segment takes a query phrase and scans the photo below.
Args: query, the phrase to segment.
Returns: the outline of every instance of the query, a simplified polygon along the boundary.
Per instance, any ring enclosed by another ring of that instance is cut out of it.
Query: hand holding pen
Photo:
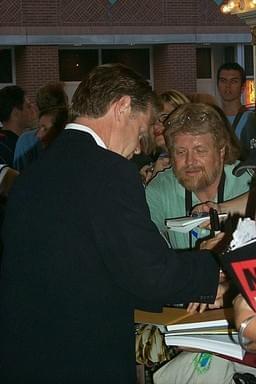
[[[209,209],[210,223],[210,233],[211,237],[216,237],[214,236],[220,232],[220,225],[218,213],[216,209],[212,208]]]
[[[209,214],[209,210],[212,208],[216,210],[218,213],[222,213],[221,212],[219,204],[216,203],[211,201],[206,201],[202,203],[200,203],[194,206],[191,213],[193,214],[191,215],[199,215],[203,213]]]

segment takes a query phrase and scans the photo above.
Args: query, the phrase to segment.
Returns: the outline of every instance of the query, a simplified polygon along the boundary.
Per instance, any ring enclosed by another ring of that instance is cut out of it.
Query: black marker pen
[[[220,232],[220,224],[217,210],[210,208],[209,212],[210,218],[210,224],[211,228],[210,232],[212,237],[213,237]]]

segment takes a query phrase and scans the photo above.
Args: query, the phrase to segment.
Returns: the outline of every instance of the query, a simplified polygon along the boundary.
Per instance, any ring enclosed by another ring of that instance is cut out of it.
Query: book
[[[235,358],[240,360],[243,359],[244,352],[238,341],[237,331],[233,327],[233,308],[225,308],[210,310],[200,313],[189,313],[185,309],[164,307],[162,313],[154,313],[135,310],[135,323],[155,324],[164,335],[166,345],[171,346],[178,346],[184,348],[192,348],[202,350]]]
[[[197,334],[204,335],[209,335],[216,334],[220,335],[227,334],[227,329],[229,329],[229,332],[236,332],[235,329],[231,328],[230,329],[225,325],[223,326],[209,327],[190,329],[172,330],[168,333],[179,336],[186,335],[199,335]]]
[[[181,335],[169,332],[165,334],[165,342],[167,346],[177,346],[183,348],[193,348],[232,357],[237,359],[242,360],[245,354],[245,352],[240,345],[238,341],[238,336],[237,332],[233,332],[220,334],[188,334]]]
[[[186,233],[190,231],[194,228],[205,222],[209,221],[210,223],[210,215],[204,215],[202,216],[189,216],[173,218],[168,218],[165,220],[165,224],[170,230],[178,232]],[[226,212],[222,214],[218,214],[219,219],[222,220],[227,217],[227,216]]]
[[[227,330],[233,323],[233,308],[224,308],[218,309],[208,310],[202,313],[197,312],[192,314],[185,309],[181,308],[164,307],[162,312],[158,313],[148,312],[137,310],[135,312],[135,322],[140,323],[159,325],[161,330],[164,332],[190,329],[215,328],[226,327]]]

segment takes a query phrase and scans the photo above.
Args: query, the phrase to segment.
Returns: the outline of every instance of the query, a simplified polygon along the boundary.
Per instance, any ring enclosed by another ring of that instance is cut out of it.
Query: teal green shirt
[[[170,243],[173,248],[180,249],[189,248],[189,234],[171,231],[166,228],[165,223],[165,219],[170,218],[181,217],[186,215],[185,204],[185,189],[177,180],[171,167],[158,173],[151,181],[146,188],[146,197],[150,211],[151,218],[158,228],[160,232]],[[235,165],[226,165],[224,169],[226,175],[224,191],[224,200],[228,200],[240,195],[249,190],[249,186],[251,179],[248,173],[245,173],[238,178],[231,173]],[[197,227],[195,230],[199,239],[209,234],[208,230]],[[193,192],[192,195],[192,206],[200,203],[200,202]],[[197,239],[192,235],[193,246]],[[217,202],[217,194],[215,200]]]

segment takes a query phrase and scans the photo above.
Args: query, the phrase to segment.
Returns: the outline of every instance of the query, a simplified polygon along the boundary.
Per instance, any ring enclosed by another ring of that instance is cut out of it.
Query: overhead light
[[[220,8],[222,13],[228,14],[229,13],[234,13],[245,12],[250,11],[255,8],[256,10],[256,0],[226,0],[221,6]]]
[[[222,4],[220,8],[222,13],[226,14],[230,13],[230,9],[227,4]]]

